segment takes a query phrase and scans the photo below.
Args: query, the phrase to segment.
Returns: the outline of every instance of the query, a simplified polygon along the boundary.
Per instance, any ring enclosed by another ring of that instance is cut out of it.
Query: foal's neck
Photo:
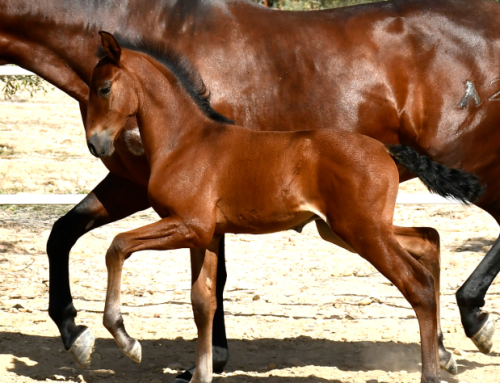
[[[137,94],[139,101],[139,107],[137,118],[144,149],[150,162],[155,160],[155,155],[159,153],[166,155],[171,152],[181,149],[186,145],[193,145],[201,138],[218,129],[223,129],[225,125],[209,118],[189,95],[172,72],[153,59],[142,54],[141,62],[148,65],[141,65],[136,72],[139,81]]]

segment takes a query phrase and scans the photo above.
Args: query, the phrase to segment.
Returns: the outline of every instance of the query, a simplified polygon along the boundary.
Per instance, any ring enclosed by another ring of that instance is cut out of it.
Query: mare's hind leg
[[[394,226],[394,233],[401,246],[407,251],[431,273],[434,279],[434,293],[437,305],[438,342],[440,367],[449,373],[454,375],[458,374],[456,361],[451,353],[447,351],[443,343],[444,337],[441,329],[440,316],[440,242],[439,234],[434,228],[418,227],[404,227]]]
[[[87,365],[90,361],[94,338],[90,330],[85,326],[76,326],[75,319],[77,312],[73,305],[70,289],[69,272],[69,252],[78,239],[86,233],[98,227],[126,217],[138,211],[148,208],[149,204],[145,189],[140,187],[129,181],[109,173],[106,178],[80,203],[54,224],[47,245],[47,250],[49,261],[49,273],[50,285],[49,296],[49,315],[58,327],[65,347],[80,366]]]

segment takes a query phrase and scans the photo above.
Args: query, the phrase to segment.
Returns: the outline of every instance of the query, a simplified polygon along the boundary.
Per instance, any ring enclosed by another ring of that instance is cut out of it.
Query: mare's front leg
[[[106,263],[108,271],[108,283],[103,323],[113,336],[116,342],[125,354],[135,361],[140,362],[142,357],[141,348],[139,342],[127,334],[121,313],[121,301],[120,297],[121,285],[121,277],[124,261],[134,252],[145,250],[169,250],[183,248],[201,248],[210,245],[214,230],[214,226],[200,224],[200,220],[191,220],[196,222],[196,226],[187,224],[178,217],[167,217],[157,222],[116,236],[106,254]]]
[[[78,239],[86,233],[98,227],[121,219],[150,206],[145,189],[127,180],[116,176],[110,173],[85,199],[54,224],[47,245],[47,250],[49,261],[49,315],[58,327],[65,347],[81,367],[89,363],[94,342],[94,338],[90,330],[85,326],[76,326],[75,319],[77,312],[73,305],[70,289],[69,270],[69,255],[71,249]]]
[[[456,293],[456,298],[460,311],[462,323],[466,334],[474,343],[479,350],[486,354],[490,352],[493,346],[493,337],[495,329],[495,324],[491,314],[481,309],[485,303],[484,297],[491,284],[500,271],[500,236],[490,250],[482,260],[478,266],[464,284]]]

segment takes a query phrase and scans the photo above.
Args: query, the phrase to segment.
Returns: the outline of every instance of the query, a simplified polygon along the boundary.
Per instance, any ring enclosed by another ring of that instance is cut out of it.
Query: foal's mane
[[[143,41],[133,41],[127,40],[115,35],[121,47],[130,50],[145,54],[156,60],[173,74],[191,98],[205,115],[216,122],[227,124],[234,124],[234,122],[223,115],[215,111],[210,104],[210,93],[205,84],[201,76],[190,61],[184,56],[170,47]],[[98,57],[103,58],[105,54],[101,46],[98,52]]]

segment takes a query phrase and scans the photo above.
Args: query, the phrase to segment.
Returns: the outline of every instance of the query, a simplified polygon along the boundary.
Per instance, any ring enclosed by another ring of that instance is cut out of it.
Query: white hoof
[[[483,326],[471,339],[479,350],[480,351],[485,354],[488,354],[491,350],[493,346],[493,335],[495,331],[495,323],[491,315],[492,314],[488,314],[488,318]]]
[[[458,374],[458,369],[457,364],[453,356],[453,355],[450,354],[450,358],[446,364],[440,364],[440,368],[445,371],[449,373],[449,374],[456,375]]]
[[[123,351],[125,355],[131,358],[134,362],[139,363],[141,362],[142,358],[142,348],[140,344],[137,340],[134,340],[134,344],[132,348],[128,353],[124,349]]]
[[[71,355],[79,367],[83,368],[89,365],[91,360],[91,356],[95,342],[95,339],[90,329],[87,328],[75,341],[71,347],[68,351]]]

